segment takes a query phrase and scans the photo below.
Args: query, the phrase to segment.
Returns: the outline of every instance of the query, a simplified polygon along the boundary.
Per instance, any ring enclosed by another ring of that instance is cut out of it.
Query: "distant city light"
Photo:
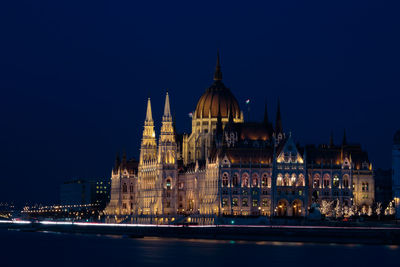
[[[250,99],[248,99],[244,102],[247,104],[251,103],[250,102]]]

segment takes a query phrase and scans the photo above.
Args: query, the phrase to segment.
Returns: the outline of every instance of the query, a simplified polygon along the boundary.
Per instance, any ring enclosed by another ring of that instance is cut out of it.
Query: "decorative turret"
[[[148,99],[147,108],[145,121],[144,126],[143,135],[141,144],[140,163],[141,164],[145,162],[151,161],[156,159],[156,155],[157,147],[155,134],[154,127],[154,122],[152,117],[151,102],[149,97]]]
[[[164,113],[162,118],[162,122],[161,131],[159,139],[159,153],[158,162],[168,164],[176,164],[176,156],[177,148],[173,123],[173,120],[171,115],[169,97],[169,96],[167,91],[165,100]]]
[[[217,52],[217,60],[216,67],[214,75],[214,81],[221,81],[222,79],[222,75],[220,63],[220,59],[219,52]]]

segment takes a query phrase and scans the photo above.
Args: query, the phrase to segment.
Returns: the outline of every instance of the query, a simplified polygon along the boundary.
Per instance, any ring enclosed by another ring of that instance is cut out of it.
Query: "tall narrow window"
[[[232,180],[233,186],[237,187],[235,186],[239,186],[240,182],[239,184],[239,177],[238,173],[234,173],[233,178],[233,182]]]
[[[313,187],[315,188],[319,188],[320,186],[320,177],[317,173],[314,177],[313,182]]]
[[[290,184],[290,186],[295,186],[296,184],[296,174],[293,173],[291,177]]]
[[[324,188],[329,188],[330,186],[330,176],[327,174],[325,174],[323,178],[323,182]]]
[[[298,178],[297,185],[297,186],[301,187],[305,186],[305,179],[303,174],[300,174]]]
[[[123,185],[123,191],[122,189],[123,193],[127,193],[127,186],[125,182]]]
[[[249,185],[249,175],[246,173],[244,173],[242,177],[242,187],[248,187]]]
[[[278,174],[277,177],[277,186],[283,186],[283,178],[282,174]]]
[[[222,185],[223,187],[227,187],[229,183],[229,178],[227,173],[224,173],[222,177]]]
[[[261,183],[262,187],[267,187],[268,183],[268,177],[266,173],[265,172],[262,176],[262,180]]]
[[[349,177],[346,173],[343,177],[343,188],[348,188],[349,186]]]
[[[252,179],[252,185],[253,187],[257,187],[258,185],[258,174],[253,174]]]

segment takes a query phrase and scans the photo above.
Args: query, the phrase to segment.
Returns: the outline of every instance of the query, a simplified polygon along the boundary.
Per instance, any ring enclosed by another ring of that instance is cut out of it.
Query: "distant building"
[[[109,180],[107,181],[100,180],[95,182],[96,184],[94,202],[93,204],[98,204],[101,209],[104,209],[110,200],[110,195],[111,183]]]
[[[150,99],[148,100],[141,145],[139,161],[128,161],[124,155],[122,162],[117,158],[115,166],[111,174],[112,186],[110,203],[104,212],[111,218],[133,214],[145,218],[153,217],[160,223],[164,223],[168,216],[172,219],[178,214],[193,215],[198,223],[213,223],[214,216],[263,216],[302,217],[307,216],[310,205],[315,202],[320,204],[325,200],[347,208],[355,204],[364,210],[374,202],[374,182],[372,165],[368,158],[368,154],[359,145],[348,144],[345,133],[340,144],[334,144],[332,136],[328,144],[303,146],[296,144],[292,135],[283,130],[279,103],[274,127],[268,116],[267,107],[265,107],[264,120],[260,122],[245,122],[239,103],[231,91],[222,81],[222,73],[218,58],[213,83],[200,97],[192,117],[192,133],[181,135],[176,133],[173,118],[170,111],[170,102],[168,93],[166,94],[160,134],[156,137]]]
[[[79,179],[65,182],[60,186],[60,199],[61,205],[79,205],[96,204],[100,207],[105,207],[109,200],[110,192],[110,182],[101,180],[87,180]]]
[[[384,170],[386,169],[378,169],[374,171],[375,189],[375,202],[379,202],[382,203],[383,207],[387,207],[389,204],[389,202],[393,200],[392,191],[392,170],[390,169]]]
[[[400,219],[400,130],[398,130],[394,135],[392,151],[392,187],[393,195],[395,202],[396,215],[396,219]]]

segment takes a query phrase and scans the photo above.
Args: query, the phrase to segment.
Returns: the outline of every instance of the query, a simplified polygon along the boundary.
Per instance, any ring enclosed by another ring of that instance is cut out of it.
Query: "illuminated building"
[[[399,130],[395,133],[394,137],[392,151],[392,190],[394,198],[396,213],[396,219],[400,219],[400,130]]]
[[[311,203],[332,200],[343,206],[360,205],[371,206],[374,200],[374,183],[371,164],[366,153],[357,145],[348,145],[345,134],[341,145],[335,145],[332,137],[328,145],[301,147],[295,143],[292,134],[284,132],[279,102],[274,128],[268,117],[266,106],[263,122],[245,122],[237,100],[229,89],[223,84],[221,68],[218,57],[213,83],[200,98],[192,117],[192,130],[191,134],[181,136],[176,133],[170,110],[170,97],[166,95],[160,135],[156,137],[150,99],[148,99],[139,162],[129,165],[125,156],[122,162],[117,158],[112,174],[111,201],[105,212],[109,217],[124,215],[133,215],[143,218],[155,218],[159,220],[171,220],[179,214],[189,214],[194,222],[209,223],[217,216],[229,215],[246,216],[287,216],[301,217],[306,216]]]

